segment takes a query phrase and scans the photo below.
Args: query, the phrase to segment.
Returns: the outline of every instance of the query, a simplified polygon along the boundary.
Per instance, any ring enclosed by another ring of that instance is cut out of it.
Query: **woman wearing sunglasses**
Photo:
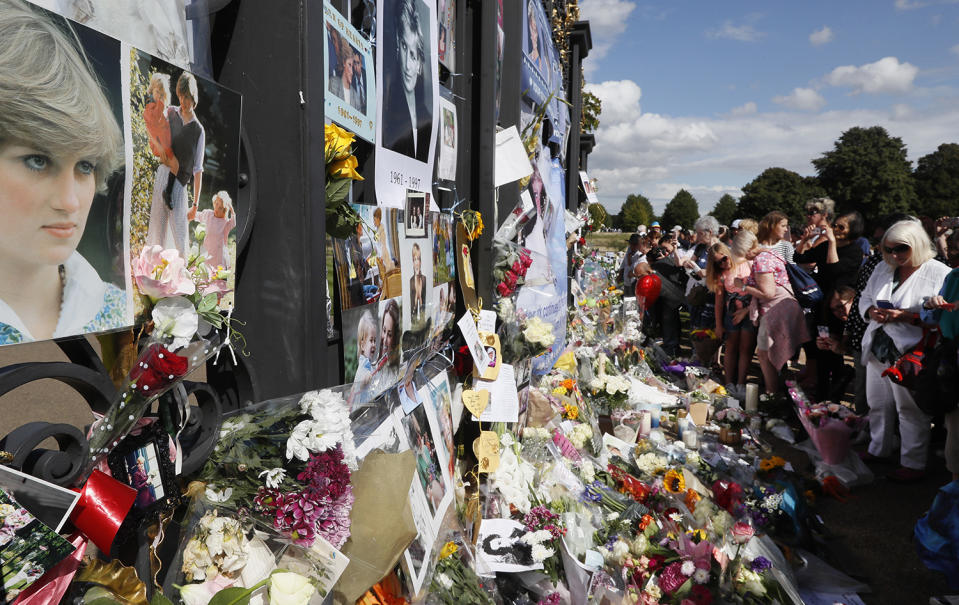
[[[749,276],[751,271],[750,262],[743,256],[734,256],[730,249],[724,243],[719,242],[710,245],[705,279],[708,290],[714,294],[715,324],[716,338],[722,340],[725,335],[725,344],[723,365],[727,392],[739,399],[745,399],[745,381],[756,343],[756,330],[749,317],[750,295],[746,294],[741,285]],[[735,284],[738,277],[741,281],[739,287]]]
[[[916,481],[924,477],[930,431],[930,418],[917,407],[910,390],[882,376],[882,372],[919,341],[923,334],[919,315],[925,298],[939,293],[950,268],[934,259],[935,248],[919,221],[911,219],[897,222],[887,230],[880,244],[884,262],[876,267],[860,297],[859,311],[869,322],[862,341],[862,357],[866,366],[866,386],[871,438],[868,450],[862,456],[865,461],[875,461],[892,456],[898,420],[900,437],[900,467],[886,475],[892,480],[902,482]]]

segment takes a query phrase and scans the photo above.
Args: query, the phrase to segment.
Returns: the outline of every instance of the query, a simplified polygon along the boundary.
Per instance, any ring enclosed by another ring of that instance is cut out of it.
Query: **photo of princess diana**
[[[19,0],[0,0],[0,108],[0,205],[0,345],[55,338],[120,328],[132,323],[126,288],[127,263],[124,255],[123,212],[124,172],[119,42]]]

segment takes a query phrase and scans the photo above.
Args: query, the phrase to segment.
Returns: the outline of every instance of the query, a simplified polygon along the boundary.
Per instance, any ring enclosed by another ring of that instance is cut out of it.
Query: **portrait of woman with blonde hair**
[[[105,191],[108,177],[121,165],[123,141],[120,127],[102,87],[68,22],[35,9],[20,0],[0,0],[0,131],[0,283],[0,344],[55,338],[122,327],[127,321],[126,295],[120,288],[104,281],[92,264],[77,251],[97,192]]]

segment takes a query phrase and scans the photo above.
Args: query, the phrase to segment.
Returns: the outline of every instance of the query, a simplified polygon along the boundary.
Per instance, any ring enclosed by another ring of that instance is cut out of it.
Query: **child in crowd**
[[[369,380],[373,373],[372,359],[374,359],[376,352],[376,324],[370,311],[366,310],[362,315],[357,326],[357,347],[358,363],[356,372],[353,383],[360,384]]]
[[[197,213],[195,206],[190,208],[187,219],[197,221],[205,226],[205,236],[203,240],[203,247],[208,257],[208,265],[214,269],[221,267],[225,269],[229,269],[228,253],[227,246],[229,234],[236,225],[236,217],[230,195],[225,191],[220,191],[213,196],[213,209],[207,209]]]
[[[149,143],[152,152],[163,162],[171,160],[176,165],[177,161],[172,149],[170,124],[166,116],[166,112],[170,96],[170,78],[169,74],[153,73],[148,88],[148,93],[153,100],[147,103],[144,109],[143,116],[148,135]],[[163,198],[172,210],[172,204],[170,194],[175,181],[176,169],[172,167],[163,191]]]

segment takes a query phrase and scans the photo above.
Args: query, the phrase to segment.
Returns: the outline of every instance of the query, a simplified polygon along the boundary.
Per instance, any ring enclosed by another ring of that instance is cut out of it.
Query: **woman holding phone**
[[[66,21],[58,22],[18,0],[0,0],[0,108],[0,191],[0,313],[0,345],[119,328],[126,323],[126,296],[120,288],[103,281],[90,263],[77,251],[96,193],[105,189],[107,179],[121,162],[122,134],[114,113],[86,57],[71,38]]]
[[[882,372],[919,341],[923,333],[919,315],[924,299],[940,291],[950,268],[934,259],[935,252],[932,242],[918,221],[910,219],[896,222],[886,232],[880,244],[884,262],[875,268],[860,298],[859,311],[869,322],[862,341],[862,357],[866,365],[866,383],[871,438],[869,449],[860,456],[867,462],[890,457],[893,452],[897,421],[900,435],[900,467],[887,475],[892,481],[911,482],[924,478],[930,432],[930,418],[917,407],[910,390],[882,376]]]

